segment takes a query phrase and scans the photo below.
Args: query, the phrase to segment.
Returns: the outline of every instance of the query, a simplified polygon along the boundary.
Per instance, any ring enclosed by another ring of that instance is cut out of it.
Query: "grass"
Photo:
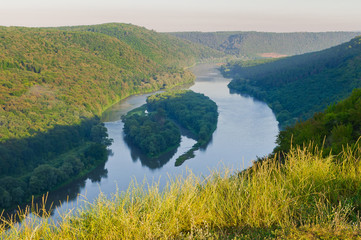
[[[200,178],[190,173],[185,178],[179,177],[170,179],[168,184],[161,192],[157,184],[150,185],[133,182],[127,192],[119,192],[108,198],[101,194],[96,201],[82,208],[63,214],[60,222],[32,220],[24,221],[19,228],[14,222],[4,220],[0,227],[0,237],[6,239],[194,239],[349,239],[361,239],[361,232],[359,212],[361,208],[361,183],[360,166],[361,147],[352,149],[346,148],[340,156],[322,157],[322,151],[302,149],[292,149],[286,158],[285,164],[281,165],[276,157],[254,165],[252,169],[238,174],[231,174],[231,170],[216,171],[207,178]],[[10,227],[6,232],[6,226]]]

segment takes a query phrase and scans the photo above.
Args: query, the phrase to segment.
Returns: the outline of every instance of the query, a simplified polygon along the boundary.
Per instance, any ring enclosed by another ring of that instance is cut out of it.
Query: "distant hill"
[[[285,58],[267,63],[249,67],[244,67],[245,63],[237,62],[230,63],[222,68],[223,74],[234,79],[228,86],[233,90],[250,95],[267,102],[276,114],[278,120],[282,126],[290,125],[299,120],[304,120],[310,118],[316,112],[322,111],[329,105],[348,97],[354,88],[361,88],[361,37],[357,37],[352,40],[344,44],[321,51]]]
[[[188,42],[168,34],[158,33],[152,30],[130,24],[116,23],[109,23],[107,24],[85,26],[61,27],[57,29],[72,31],[83,31],[101,33],[118,39],[130,46],[133,49],[157,63],[168,66],[191,65],[197,60],[208,59],[214,57],[221,57],[225,54],[219,51],[200,44]]]
[[[255,32],[176,32],[171,34],[180,38],[186,39],[192,42],[201,44],[226,53],[239,57],[248,58],[271,57],[276,57],[284,55],[290,56],[322,50],[349,41],[356,36],[361,35],[361,32],[333,32],[311,33],[307,32],[287,33]]]

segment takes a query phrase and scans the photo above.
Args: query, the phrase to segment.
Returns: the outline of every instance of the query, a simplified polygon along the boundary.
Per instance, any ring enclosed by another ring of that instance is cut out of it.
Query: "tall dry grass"
[[[352,149],[348,148],[339,156],[322,157],[321,151],[294,149],[288,154],[283,165],[276,157],[255,165],[252,169],[232,176],[229,170],[215,171],[206,179],[197,177],[191,173],[185,178],[179,177],[171,180],[161,192],[157,184],[149,186],[145,183],[139,184],[134,181],[126,192],[115,193],[112,197],[108,198],[101,194],[95,202],[86,204],[87,206],[70,213],[63,214],[61,222],[57,224],[51,221],[24,221],[19,228],[12,222],[4,222],[0,225],[1,237],[5,239],[173,239],[194,238],[201,239],[250,238],[291,238],[336,237],[357,238],[360,232],[361,186],[360,163],[361,149],[356,147]],[[6,231],[4,225],[9,225],[10,229]]]

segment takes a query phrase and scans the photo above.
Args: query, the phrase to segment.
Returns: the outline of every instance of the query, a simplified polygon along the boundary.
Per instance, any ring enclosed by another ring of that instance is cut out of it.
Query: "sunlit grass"
[[[231,174],[231,170],[215,171],[208,177],[204,179],[189,173],[186,178],[178,177],[171,179],[166,187],[161,190],[156,183],[150,186],[146,183],[138,184],[135,180],[126,192],[115,193],[109,198],[101,194],[97,200],[78,210],[63,214],[60,222],[29,220],[23,222],[20,227],[11,221],[0,224],[1,237],[5,239],[182,239],[224,239],[291,238],[295,239],[340,238],[351,239],[358,238],[361,233],[359,212],[361,204],[360,148],[348,149],[339,156],[322,157],[320,151],[293,149],[286,158],[285,163],[281,165],[277,157],[255,164],[253,169],[237,174]],[[9,230],[4,230],[7,223]]]

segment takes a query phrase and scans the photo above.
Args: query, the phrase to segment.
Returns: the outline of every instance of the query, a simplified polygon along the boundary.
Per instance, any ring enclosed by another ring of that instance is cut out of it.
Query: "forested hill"
[[[265,57],[278,57],[284,55],[288,56],[317,51],[332,47],[348,41],[354,37],[361,34],[360,32],[333,32],[311,33],[307,32],[287,33],[255,32],[176,32],[171,34],[180,38],[183,38],[195,43],[199,43],[204,45],[238,57],[250,58]]]
[[[297,123],[293,126],[281,131],[277,139],[278,146],[275,148],[275,152],[281,151],[284,152],[289,152],[292,144],[293,146],[297,145],[301,146],[304,144],[312,143],[314,146],[318,146],[319,149],[323,148],[324,154],[328,155],[331,150],[333,155],[339,155],[347,146],[354,147],[360,144],[358,141],[361,135],[361,89],[355,89],[350,97],[336,104],[331,105],[323,112],[315,114],[312,118],[306,121]]]
[[[318,52],[285,58],[275,61],[251,67],[243,67],[243,62],[236,62],[230,63],[222,68],[224,75],[234,78],[229,85],[230,88],[239,92],[248,94],[267,102],[276,114],[278,120],[282,126],[290,125],[301,119],[305,120],[311,117],[316,112],[322,111],[329,105],[335,102],[343,99],[349,96],[353,89],[361,87],[361,37],[357,37],[350,41],[335,47]]]
[[[168,34],[163,34],[130,24],[116,23],[108,23],[106,24],[83,26],[63,27],[57,28],[63,30],[80,31],[97,32],[117,38],[150,59],[157,63],[171,67],[182,65],[191,65],[196,60],[208,59],[214,57],[221,57],[225,54],[219,51],[200,44],[192,43]]]
[[[134,36],[125,40],[98,33],[90,32],[47,29],[4,27],[0,27],[0,85],[1,99],[0,140],[11,138],[18,138],[31,135],[35,132],[52,128],[55,124],[66,125],[78,122],[83,117],[89,117],[100,114],[110,104],[130,94],[153,90],[191,80],[191,74],[182,69],[186,66],[192,64],[198,59],[205,57],[218,56],[214,51],[203,47],[196,51],[195,45],[138,27],[118,24],[112,25],[92,26],[96,29],[110,29],[114,35],[124,33],[123,27],[130,27],[126,31],[128,36]],[[152,36],[149,42],[144,41],[148,34]],[[137,42],[144,44],[138,48]],[[138,40],[138,35],[143,37]],[[116,26],[120,27],[118,32]]]

